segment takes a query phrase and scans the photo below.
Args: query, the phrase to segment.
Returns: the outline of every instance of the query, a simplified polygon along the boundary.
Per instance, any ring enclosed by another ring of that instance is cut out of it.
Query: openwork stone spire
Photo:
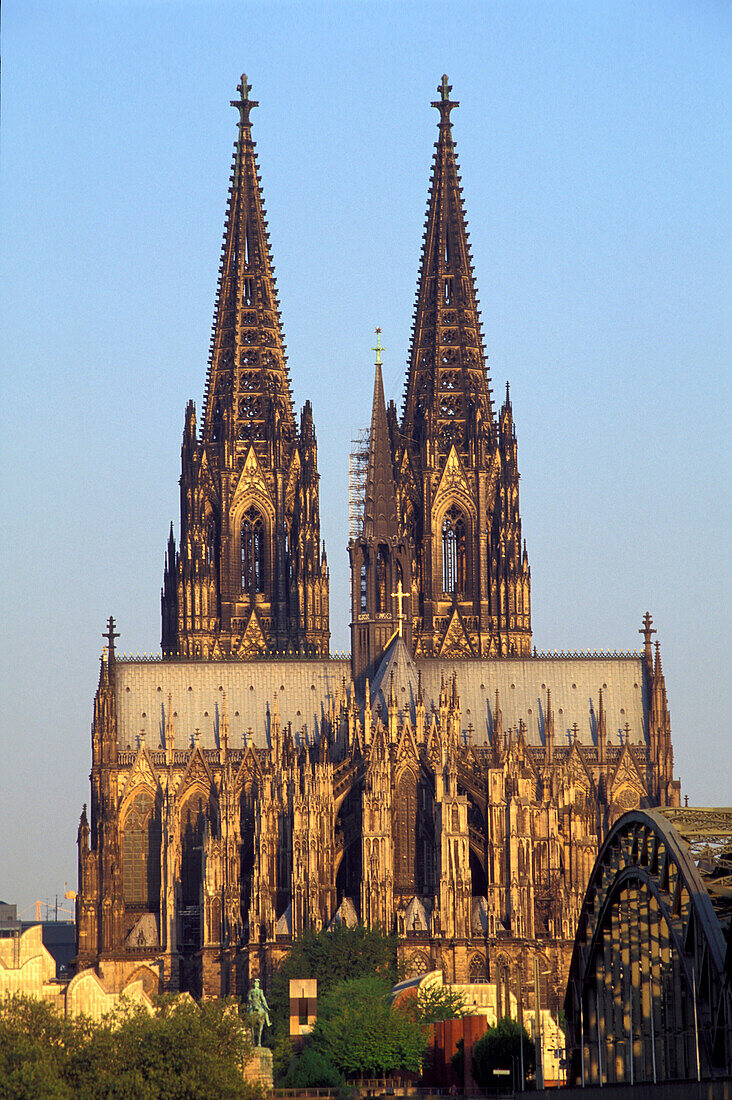
[[[448,451],[453,444],[459,449],[464,448],[472,426],[488,428],[493,424],[492,401],[485,360],[477,297],[450,115],[459,103],[450,99],[451,88],[446,75],[439,86],[440,98],[432,104],[440,113],[438,140],[434,156],[415,311],[409,371],[404,406],[404,433],[407,439],[420,440],[426,431],[442,451]]]
[[[434,104],[440,116],[421,257],[409,369],[401,430],[395,458],[399,518],[409,549],[413,589],[410,605],[415,653],[441,657],[525,654],[531,650],[529,558],[522,544],[515,434],[509,401],[495,418],[485,357],[450,114],[456,107],[447,76],[443,76]]]
[[[180,543],[177,550],[172,531],[168,543],[162,595],[162,645],[165,656],[250,659],[268,653],[327,654],[329,641],[327,560],[320,541],[317,445],[311,405],[307,401],[296,424],[283,345],[273,271],[251,128],[250,86],[243,75],[234,105],[239,111],[238,136],[234,154],[201,433],[192,401],[187,408],[182,450]]]
[[[204,404],[202,438],[205,443],[220,442],[226,433],[241,444],[266,438],[268,421],[278,418],[286,435],[295,436],[295,424],[264,205],[259,181],[250,114],[259,103],[249,98],[251,87],[243,75],[238,88],[239,98],[230,102],[239,112],[238,135],[234,155],[214,317],[210,361]]]

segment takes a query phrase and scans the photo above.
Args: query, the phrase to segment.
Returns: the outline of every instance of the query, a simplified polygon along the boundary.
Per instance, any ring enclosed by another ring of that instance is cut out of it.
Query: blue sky
[[[330,561],[333,649],[348,649],[347,478],[350,439],[370,416],[374,327],[382,326],[387,397],[401,399],[437,115],[429,106],[444,71],[462,107],[453,114],[492,384],[499,398],[509,378],[518,436],[522,515],[532,569],[534,639],[539,649],[634,649],[646,607],[658,625],[671,708],[677,773],[691,804],[731,803],[732,752],[724,713],[729,672],[726,585],[729,557],[729,6],[713,2],[243,3],[5,1],[2,14],[1,251],[3,538],[0,725],[3,749],[0,896],[24,906],[76,884],[75,833],[82,802],[88,799],[89,731],[105,618],[116,615],[122,652],[156,652],[160,644],[159,592],[167,527],[177,519],[180,442],[186,400],[202,398],[236,115],[229,105],[243,70],[260,105],[253,118],[296,403],[312,400],[318,434],[322,524]]]

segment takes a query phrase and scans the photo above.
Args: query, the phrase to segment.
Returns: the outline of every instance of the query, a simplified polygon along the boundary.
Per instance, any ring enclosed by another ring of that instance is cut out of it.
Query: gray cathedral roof
[[[620,744],[627,724],[632,743],[647,739],[647,702],[641,656],[571,656],[448,660],[411,658],[401,638],[389,647],[370,689],[373,710],[379,703],[386,718],[392,677],[398,709],[414,720],[420,674],[427,717],[438,706],[442,683],[450,694],[453,673],[457,678],[462,730],[477,745],[492,742],[497,690],[504,731],[516,727],[523,720],[528,744],[543,745],[547,690],[551,692],[556,745],[570,744],[577,726],[577,740],[584,745],[595,744],[599,694],[602,689],[609,741]],[[347,659],[230,661],[122,660],[116,662],[117,713],[120,748],[134,748],[142,732],[151,749],[163,744],[166,715],[173,717],[177,748],[187,748],[198,730],[201,747],[217,748],[224,696],[232,747],[242,746],[245,735],[257,746],[266,747],[275,704],[282,727],[291,722],[293,734],[303,734],[309,741],[319,736],[322,717],[346,687],[350,692],[350,663]]]

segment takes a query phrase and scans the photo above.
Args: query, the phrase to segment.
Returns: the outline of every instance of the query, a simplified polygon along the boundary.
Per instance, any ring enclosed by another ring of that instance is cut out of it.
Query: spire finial
[[[241,80],[236,90],[240,93],[240,99],[235,101],[230,101],[230,105],[237,108],[240,113],[240,128],[250,127],[251,125],[249,114],[252,109],[259,106],[258,102],[249,99],[249,93],[253,87],[247,81],[246,75],[242,74]]]
[[[377,326],[375,330],[376,336],[376,346],[371,349],[376,353],[376,361],[375,365],[380,366],[382,365],[381,355],[382,351],[386,350],[380,343],[381,328]]]
[[[107,626],[107,632],[101,636],[108,640],[108,654],[110,660],[114,660],[115,645],[114,647],[115,639],[119,637],[119,635],[115,630],[115,619],[110,615]]]
[[[459,102],[450,100],[450,93],[453,85],[449,84],[447,75],[443,74],[441,82],[438,86],[438,90],[440,97],[439,101],[434,101],[431,105],[440,111],[440,125],[450,125],[450,113],[452,109],[459,106]]]

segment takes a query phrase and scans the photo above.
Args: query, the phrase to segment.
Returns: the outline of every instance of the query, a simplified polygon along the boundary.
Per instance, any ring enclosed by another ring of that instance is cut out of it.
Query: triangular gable
[[[439,510],[446,497],[451,500],[458,499],[467,507],[468,511],[473,512],[473,499],[469,484],[459,457],[453,443],[447,458],[434,499],[433,510]]]
[[[442,748],[435,718],[433,714],[431,726],[428,738],[427,751],[427,756],[435,773],[442,763]]]
[[[267,651],[267,642],[262,629],[256,609],[252,609],[247,625],[242,635],[236,651],[238,657],[245,659],[251,659]]]
[[[566,761],[566,768],[573,781],[586,788],[591,792],[595,792],[595,784],[579,742],[575,741],[571,748]]]
[[[416,482],[411,461],[407,449],[403,453],[399,470],[401,485],[407,489],[407,494],[412,502],[418,497]]]
[[[295,502],[298,486],[301,464],[299,453],[296,449],[290,466],[288,480],[285,495],[285,504],[286,510],[290,515],[294,510]]]
[[[486,490],[486,507],[489,513],[493,510],[494,501],[496,492],[501,465],[500,452],[497,448],[491,459]]]
[[[216,503],[216,508],[219,508],[218,497],[212,476],[207,451],[204,449],[201,461],[200,470],[200,478],[199,483],[201,488],[210,499]]]
[[[234,495],[234,500],[237,501],[243,497],[254,497],[258,503],[265,505],[270,513],[271,518],[274,518],[274,508],[269,488],[258,461],[254,447],[250,446]]]
[[[467,633],[458,608],[454,608],[451,618],[439,649],[439,657],[446,658],[475,657],[475,653]]]
[[[411,727],[411,724],[407,718],[403,725],[400,739],[398,744],[396,758],[398,764],[408,759],[419,760],[419,754]]]
[[[213,785],[212,775],[199,746],[195,746],[178,789],[179,796],[190,787],[197,784],[203,786],[208,793]]]
[[[258,757],[252,745],[250,743],[247,747],[236,776],[236,786],[239,791],[248,785],[252,782],[261,778],[261,772]]]
[[[630,746],[626,743],[623,748],[622,752],[609,786],[611,797],[614,797],[622,786],[629,785],[635,788],[641,793],[647,792],[645,784]]]
[[[158,786],[158,777],[155,769],[148,756],[147,748],[141,744],[136,755],[132,768],[122,789],[120,801],[127,799],[138,787],[145,787],[155,792]]]

